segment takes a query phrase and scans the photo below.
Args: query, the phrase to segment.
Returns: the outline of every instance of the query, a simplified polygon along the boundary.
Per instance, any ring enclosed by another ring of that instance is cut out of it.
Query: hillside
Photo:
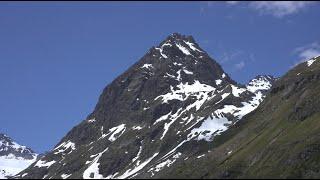
[[[203,158],[197,159],[196,158],[190,159],[166,172],[160,177],[193,178],[319,178],[320,158],[320,138],[319,134],[320,126],[320,95],[319,91],[320,87],[320,57],[318,56],[304,63],[299,64],[278,80],[277,80],[269,93],[263,103],[253,112],[244,117],[241,121],[217,138],[217,142],[212,144],[211,152],[206,154]]]

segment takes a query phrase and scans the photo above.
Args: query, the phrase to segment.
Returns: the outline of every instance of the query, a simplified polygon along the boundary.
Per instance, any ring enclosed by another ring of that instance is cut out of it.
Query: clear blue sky
[[[145,54],[150,47],[158,44],[171,33],[176,32],[193,36],[201,47],[220,63],[226,72],[230,74],[232,78],[243,84],[258,74],[282,75],[296,63],[306,57],[319,52],[320,34],[320,7],[318,3],[296,4],[262,4],[227,2],[213,3],[201,2],[149,2],[121,2],[117,3],[105,2],[16,2],[12,3],[0,2],[0,132],[4,132],[15,139],[20,143],[28,146],[39,152],[51,149],[71,128],[83,120],[92,111],[103,88]]]

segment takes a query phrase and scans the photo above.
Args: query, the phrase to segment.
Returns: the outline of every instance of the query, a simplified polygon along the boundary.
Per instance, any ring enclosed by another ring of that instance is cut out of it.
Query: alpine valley
[[[282,77],[276,79],[269,75],[259,75],[244,85],[237,83],[223,70],[221,66],[204,51],[191,36],[173,33],[157,46],[152,48],[137,62],[104,89],[94,110],[86,119],[72,129],[55,147],[13,178],[39,179],[68,178],[100,179],[149,178],[279,178],[320,178],[320,113],[320,57],[316,57],[296,66]]]

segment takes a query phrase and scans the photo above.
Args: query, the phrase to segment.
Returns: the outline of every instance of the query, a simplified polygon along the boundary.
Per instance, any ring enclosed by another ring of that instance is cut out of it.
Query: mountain
[[[214,139],[233,126],[249,113],[255,110],[265,97],[275,80],[272,76],[258,76],[246,85],[241,85],[232,80],[219,64],[206,53],[196,42],[192,36],[186,36],[174,32],[157,46],[152,48],[135,64],[109,84],[103,91],[94,110],[86,119],[76,126],[57,144],[55,148],[17,176],[16,178],[108,178],[139,178],[160,177],[166,173],[169,167],[200,156],[211,149]]]
[[[199,159],[194,158],[189,159],[178,165],[168,170],[161,178],[169,177],[182,178],[180,177],[197,178],[294,178],[314,178],[316,179],[320,177],[320,147],[319,124],[320,116],[320,55],[296,66],[275,82],[272,88],[265,99],[256,110],[246,116],[238,123],[216,139],[217,143],[212,146],[209,153],[206,153],[204,157]]]
[[[5,135],[0,133],[0,179],[3,179],[9,176],[11,176],[15,175],[26,168],[36,160],[37,156],[37,154],[29,148],[25,147],[27,146],[22,146],[15,142],[9,137]]]

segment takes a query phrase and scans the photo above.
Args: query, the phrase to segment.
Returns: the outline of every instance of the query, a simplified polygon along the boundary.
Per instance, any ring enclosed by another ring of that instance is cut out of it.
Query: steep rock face
[[[104,89],[94,110],[86,119],[70,131],[53,150],[16,177],[21,178],[24,173],[23,178],[112,178],[155,177],[161,175],[162,171],[174,164],[198,155],[209,148],[213,139],[240,120],[245,115],[258,107],[274,80],[271,76],[261,76],[252,81],[246,86],[238,84],[229,77],[217,62],[210,58],[208,54],[199,46],[191,36],[186,36],[175,33],[167,38],[156,47],[152,47],[141,59]]]
[[[0,179],[6,178],[6,177],[15,175],[26,168],[36,160],[37,156],[38,155],[31,150],[32,149],[25,147],[27,146],[22,146],[15,142],[9,137],[4,134],[0,134]]]
[[[319,178],[320,174],[319,170],[320,166],[320,138],[319,134],[320,124],[320,95],[319,91],[320,87],[320,56],[318,56],[298,65],[292,69],[282,77],[276,81],[263,102],[256,110],[245,117],[238,123],[220,136],[215,139],[217,143],[213,144],[209,153],[199,159],[194,158],[184,161],[184,164],[180,164],[167,170],[161,177],[181,178],[185,177],[192,178],[297,178]]]

